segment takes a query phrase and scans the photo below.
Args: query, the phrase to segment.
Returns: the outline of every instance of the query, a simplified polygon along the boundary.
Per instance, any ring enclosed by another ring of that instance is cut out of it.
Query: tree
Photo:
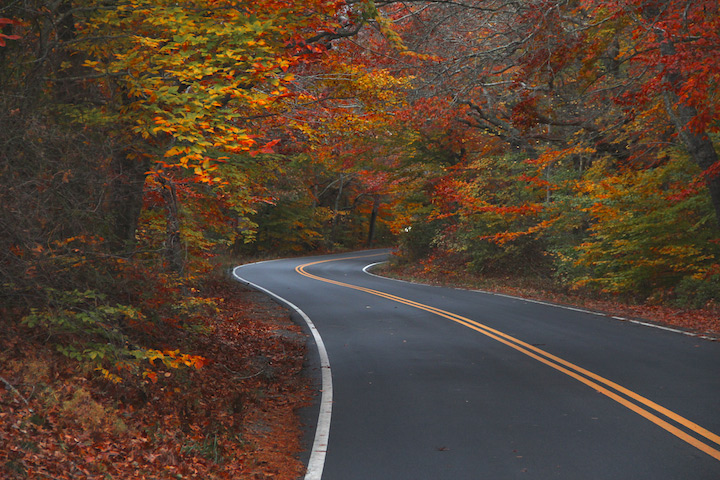
[[[67,355],[96,364],[111,376],[132,361],[158,360],[175,366],[175,357],[157,348],[162,328],[182,328],[178,318],[191,319],[204,299],[182,299],[204,267],[198,262],[239,237],[253,238],[249,214],[269,197],[260,179],[273,164],[262,164],[276,141],[264,121],[274,115],[273,103],[289,95],[290,67],[314,56],[303,40],[321,28],[335,29],[338,2],[214,2],[124,1],[105,3],[80,0],[59,2],[14,2],[1,8],[3,35],[1,79],[3,83],[0,143],[3,147],[0,174],[3,209],[0,220],[3,231],[0,270],[13,281],[2,285],[3,312],[33,328],[40,328]]]
[[[377,4],[409,47],[419,53],[404,65],[418,73],[413,98],[447,98],[446,108],[454,114],[446,125],[463,124],[471,127],[460,135],[474,147],[455,150],[462,153],[462,166],[438,174],[428,204],[436,206],[434,215],[455,220],[434,236],[434,244],[450,251],[482,253],[474,265],[485,267],[490,259],[514,250],[521,257],[529,255],[528,249],[555,260],[554,269],[567,273],[565,258],[583,250],[588,238],[621,241],[631,224],[616,228],[592,211],[587,194],[591,184],[602,190],[602,179],[596,172],[623,179],[627,193],[643,187],[630,178],[655,179],[657,188],[665,188],[663,172],[676,171],[685,159],[681,146],[700,167],[709,190],[690,188],[692,195],[708,195],[715,206],[715,171],[719,168],[713,142],[717,131],[717,59],[708,57],[716,50],[717,5],[679,1],[589,2],[534,1],[521,4],[499,0],[463,2],[385,2]],[[680,277],[716,262],[711,242],[719,222],[714,225],[698,220],[705,234],[703,254],[684,256]],[[661,207],[658,197],[638,194],[632,197],[639,209],[651,209],[667,219],[678,211],[674,202]],[[684,249],[677,221],[663,222],[674,234],[662,237],[668,248]],[[650,262],[655,250],[638,247],[638,253]],[[583,265],[593,271],[593,260]],[[672,285],[680,278],[668,276]]]
[[[720,8],[716,2],[708,1],[696,2],[671,0],[654,2],[636,2],[635,6],[640,12],[639,20],[633,31],[633,36],[643,36],[646,40],[644,47],[635,61],[652,72],[641,92],[642,97],[661,95],[668,115],[674,124],[677,133],[694,162],[702,169],[715,212],[716,220],[720,226],[720,165],[715,146],[710,136],[720,128],[720,100],[717,86],[720,79],[720,67],[717,56],[713,54],[720,46],[719,20]]]

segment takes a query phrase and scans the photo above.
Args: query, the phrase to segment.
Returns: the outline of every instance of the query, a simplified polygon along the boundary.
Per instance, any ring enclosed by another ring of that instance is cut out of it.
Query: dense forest
[[[177,371],[187,383],[210,362],[192,338],[210,335],[207,318],[222,310],[222,268],[241,259],[396,245],[396,263],[421,265],[426,271],[459,271],[488,276],[529,276],[563,289],[630,301],[670,304],[685,309],[714,309],[720,301],[720,6],[716,0],[438,0],[434,1],[330,0],[6,0],[0,8],[0,299],[5,351],[20,351],[27,340],[79,364],[117,400],[121,390],[135,384],[141,398]],[[30,471],[26,458],[1,458],[19,479]],[[6,369],[3,385],[25,399]],[[17,366],[15,377],[30,374]]]

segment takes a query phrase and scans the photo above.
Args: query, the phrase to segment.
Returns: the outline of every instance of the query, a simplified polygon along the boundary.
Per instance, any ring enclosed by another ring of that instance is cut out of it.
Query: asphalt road
[[[618,320],[606,316],[486,293],[411,284],[367,275],[362,268],[387,257],[386,250],[266,262],[236,268],[235,275],[278,296],[304,313],[319,344],[311,370],[325,377],[323,397],[307,417],[315,443],[310,449],[307,480],[508,479],[719,480],[720,472],[720,343]]]

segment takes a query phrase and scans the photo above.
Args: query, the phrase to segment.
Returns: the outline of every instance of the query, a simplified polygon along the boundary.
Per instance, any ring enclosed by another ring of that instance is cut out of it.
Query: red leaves
[[[9,34],[0,33],[0,47],[6,47],[6,40],[18,40],[21,38],[19,35]],[[0,18],[0,28],[10,25],[22,25],[16,20],[5,18]]]
[[[533,127],[538,124],[537,111],[538,99],[535,95],[524,99],[517,103],[512,109],[512,113],[511,117],[514,125],[519,128],[526,129]]]
[[[719,176],[720,176],[720,161],[719,161],[717,162],[716,162],[703,172],[702,175],[707,178],[715,178]]]
[[[250,151],[249,153],[253,158],[259,154],[270,154],[275,153],[273,147],[279,143],[281,139],[276,139],[269,142],[264,145],[259,149]]]
[[[672,91],[678,96],[680,103],[698,109],[698,114],[690,123],[689,128],[698,133],[708,129],[716,131],[718,127],[716,120],[720,112],[720,107],[714,94],[720,75],[720,58],[716,53],[720,47],[720,7],[716,0],[701,0],[696,2],[670,1],[664,4],[661,14],[652,10],[644,1],[634,0],[630,4],[616,7],[620,12],[629,7],[637,9],[639,15],[634,18],[631,35],[638,43],[631,62],[640,67],[638,72],[643,72],[640,89],[628,95],[638,102],[647,102],[664,91]]]

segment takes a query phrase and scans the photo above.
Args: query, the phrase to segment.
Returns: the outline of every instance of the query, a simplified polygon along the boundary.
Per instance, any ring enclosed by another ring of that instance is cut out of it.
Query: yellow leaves
[[[159,360],[167,367],[176,369],[185,366],[199,369],[208,364],[208,360],[202,356],[183,354],[178,350],[173,351],[169,350],[161,351],[152,349],[148,349],[144,353],[145,358],[153,365],[155,360]],[[154,382],[158,380],[155,372],[145,371],[142,375],[149,378]]]
[[[666,164],[640,170],[593,167],[594,171],[578,187],[578,192],[586,198],[584,211],[591,215],[590,238],[576,248],[577,256],[575,265],[587,268],[588,272],[576,285],[596,285],[609,292],[638,291],[670,286],[681,277],[695,274],[707,265],[716,261],[703,237],[709,233],[702,209],[708,207],[701,202],[699,197],[671,200],[674,188],[683,189],[692,172],[687,161],[672,158]]]
[[[156,133],[162,132],[170,134],[177,132],[177,129],[173,127],[169,126],[159,126],[155,127],[151,130],[153,134],[158,134]],[[143,135],[145,138],[149,138],[147,136]],[[145,132],[143,131],[143,133],[147,133]]]
[[[595,154],[596,152],[595,148],[590,147],[578,142],[578,143],[567,148],[557,150],[547,147],[543,153],[536,159],[531,162],[533,165],[537,165],[538,169],[541,170],[555,163],[574,156],[587,156]]]
[[[105,379],[109,380],[113,383],[117,384],[122,383],[122,378],[115,374],[110,372],[108,369],[101,367],[97,367],[96,370],[100,372]]]
[[[164,157],[168,158],[182,153],[189,153],[190,150],[189,147],[180,147],[174,146],[169,149],[165,152]]]
[[[132,37],[137,43],[139,45],[146,48],[154,49],[156,48],[166,41],[165,39],[144,37],[146,36],[133,35]]]
[[[193,183],[213,184],[186,188],[182,193],[181,202],[195,202],[185,193],[195,187],[205,197],[221,192],[244,210],[255,201],[250,199],[250,194],[228,193],[242,183],[233,170],[259,172],[265,159],[225,167],[218,159],[240,163],[239,156],[272,151],[267,132],[258,125],[287,104],[289,82],[296,81],[291,69],[297,60],[286,46],[288,40],[307,33],[306,26],[318,22],[301,2],[290,2],[284,12],[263,2],[235,2],[190,0],[180,3],[169,0],[128,0],[88,14],[83,33],[89,36],[78,43],[88,59],[86,67],[113,74],[122,88],[110,93],[122,96],[122,101],[110,105],[115,119],[134,144],[141,157],[153,159],[151,170],[160,175],[182,179],[182,189]],[[367,92],[368,104],[374,103],[379,111],[384,102],[395,103],[397,99],[393,91],[398,84],[384,71],[375,84],[369,77],[362,89]],[[172,361],[198,366],[202,360],[179,356]],[[169,362],[167,352],[155,352],[149,360]],[[341,127],[348,133],[354,132],[350,121]],[[308,134],[319,137],[310,125]],[[89,37],[109,39],[100,43]],[[358,123],[369,123],[373,119],[361,119]],[[151,381],[157,380],[149,372],[147,378]],[[248,117],[261,119],[248,121]]]

